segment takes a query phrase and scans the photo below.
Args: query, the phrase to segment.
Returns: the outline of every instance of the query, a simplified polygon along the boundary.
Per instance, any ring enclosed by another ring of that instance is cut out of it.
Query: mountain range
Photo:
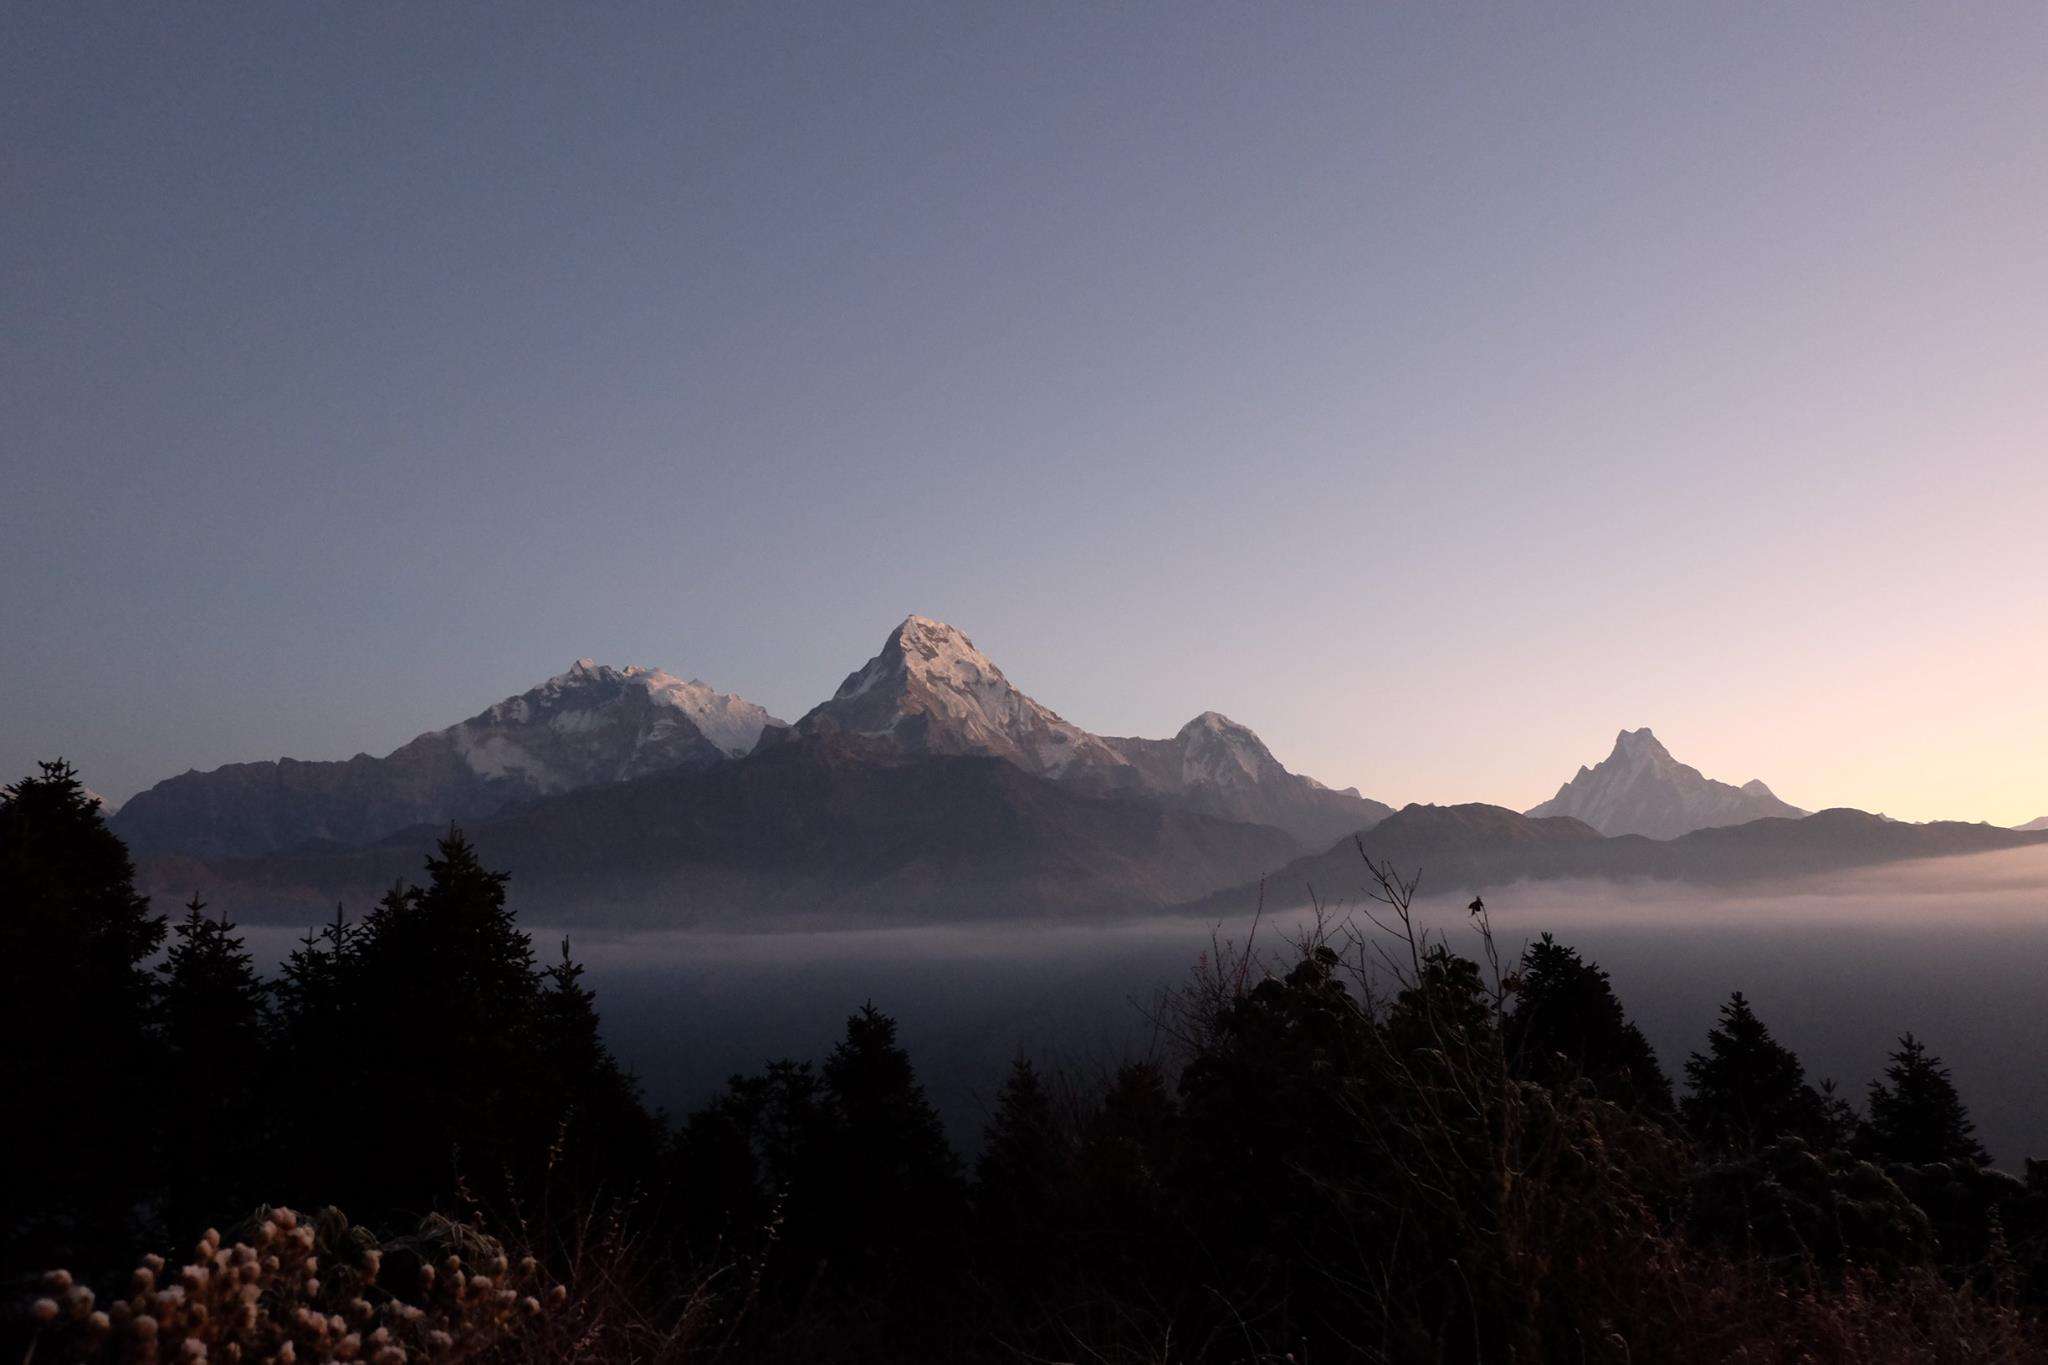
[[[745,699],[654,669],[614,668],[581,658],[569,670],[454,725],[423,734],[380,759],[363,753],[345,761],[305,762],[288,758],[185,772],[133,796],[109,822],[137,855],[176,853],[204,857],[241,857],[370,842],[408,826],[479,822],[534,798],[666,771],[705,769],[751,752],[764,733],[787,725]]]
[[[111,822],[137,853],[150,890],[181,898],[195,890],[246,918],[302,919],[344,898],[360,902],[417,870],[434,836],[459,821],[492,864],[512,870],[515,902],[560,923],[672,924],[1108,915],[1176,906],[1246,905],[1260,888],[1339,887],[1358,876],[1358,839],[1375,855],[1424,866],[1432,885],[1494,885],[1524,877],[1580,876],[1725,880],[2012,846],[2048,836],[1959,824],[1906,825],[1846,809],[1806,816],[1757,782],[1731,787],[1676,761],[1648,729],[1621,732],[1611,754],[1526,815],[1490,805],[1391,807],[1286,770],[1252,730],[1211,710],[1163,740],[1093,735],[1024,694],[956,628],[911,615],[825,700],[788,726],[748,700],[655,670],[578,663],[564,674],[379,758],[241,764],[174,777],[129,800]]]

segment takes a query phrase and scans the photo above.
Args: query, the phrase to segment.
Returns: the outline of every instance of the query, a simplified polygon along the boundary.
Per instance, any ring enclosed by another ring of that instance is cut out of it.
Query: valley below
[[[1675,1077],[1732,990],[1742,990],[1818,1081],[1831,1077],[1856,1101],[1901,1032],[1914,1030],[1947,1060],[1998,1165],[2017,1171],[2048,1128],[2048,1081],[2038,1064],[2048,1027],[2037,1003],[2048,943],[2048,847],[2039,846],[1727,886],[1564,879],[1514,882],[1485,892],[1504,958],[1548,930],[1610,971],[1618,994]],[[1215,913],[1138,913],[1085,923],[1047,919],[822,929],[568,929],[539,917],[523,922],[545,957],[565,935],[589,970],[609,1046],[638,1075],[650,1103],[679,1115],[701,1104],[731,1075],[781,1057],[821,1057],[864,1001],[892,1013],[955,1142],[972,1151],[995,1099],[988,1087],[1019,1054],[1089,1077],[1163,1049],[1155,1019],[1160,991],[1182,983],[1216,942],[1245,944],[1281,964],[1314,912],[1275,896],[1260,916],[1255,897]],[[1424,868],[1421,917],[1458,952],[1478,953],[1463,891],[1432,890]],[[1329,886],[1326,920],[1373,933],[1356,886]],[[301,930],[253,925],[249,943],[261,959],[281,960]]]

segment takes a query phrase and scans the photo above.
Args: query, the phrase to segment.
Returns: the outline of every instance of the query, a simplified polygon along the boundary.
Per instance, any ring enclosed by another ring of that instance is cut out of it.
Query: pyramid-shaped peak
[[[1568,816],[1580,819],[1607,835],[1638,834],[1657,839],[1674,838],[1697,829],[1738,824],[1766,817],[1795,818],[1806,813],[1778,799],[1760,780],[1739,787],[1716,781],[1674,758],[1648,727],[1619,731],[1612,753],[1592,770],[1584,767],[1549,800],[1527,812],[1534,817]]]
[[[974,646],[971,640],[957,628],[933,618],[912,614],[890,633],[875,658],[845,681],[837,695],[842,697],[874,685],[880,674],[919,675],[945,680],[956,686],[1005,688],[1009,686],[1000,669]]]
[[[928,616],[905,616],[902,624],[890,632],[882,648],[896,647],[908,655],[972,655],[978,659],[984,657],[964,631]]]
[[[909,752],[989,755],[1005,758],[1038,775],[1063,775],[1078,767],[1123,768],[1128,762],[1101,739],[1077,728],[1015,688],[997,667],[958,629],[933,618],[913,614],[891,631],[878,654],[844,680],[833,696],[798,721],[799,734],[830,730],[890,740]]]
[[[1618,732],[1615,744],[1615,753],[1625,755],[1650,754],[1662,754],[1668,756],[1668,752],[1649,727],[1645,726],[1634,730],[1622,730]]]
[[[1199,732],[1252,734],[1249,728],[1216,711],[1204,711],[1184,725],[1179,733],[1183,737]]]

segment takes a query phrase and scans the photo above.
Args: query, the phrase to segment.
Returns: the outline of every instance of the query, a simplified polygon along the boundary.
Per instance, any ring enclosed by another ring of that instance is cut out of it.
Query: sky
[[[1026,691],[1090,731],[1162,736],[1209,708],[1253,726],[1288,766],[1384,800],[1534,803],[1641,724],[1711,777],[1764,780],[1793,803],[2016,824],[2048,809],[2048,9],[2034,2],[1953,6],[1306,5],[12,5],[0,26],[0,772],[60,753],[116,800],[188,766],[386,751],[590,657],[696,675],[792,718],[829,694],[912,611],[960,626]]]

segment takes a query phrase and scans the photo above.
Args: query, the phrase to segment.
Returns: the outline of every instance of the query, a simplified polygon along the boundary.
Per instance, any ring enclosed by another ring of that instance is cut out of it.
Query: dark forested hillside
[[[1912,859],[1990,852],[2048,841],[2048,835],[1959,822],[1906,824],[1856,810],[1832,809],[1798,819],[1768,818],[1737,826],[1704,829],[1667,841],[1632,835],[1608,837],[1572,817],[1529,817],[1495,805],[1470,804],[1451,806],[1410,805],[1358,836],[1341,840],[1322,852],[1294,860],[1264,879],[1265,892],[1282,904],[1306,903],[1310,895],[1337,902],[1355,899],[1362,887],[1359,850],[1403,868],[1424,868],[1437,890],[1466,895],[1519,880],[1581,879],[1673,881],[1710,884],[1806,875]],[[1203,906],[1240,905],[1259,888],[1251,883],[1204,898]]]

